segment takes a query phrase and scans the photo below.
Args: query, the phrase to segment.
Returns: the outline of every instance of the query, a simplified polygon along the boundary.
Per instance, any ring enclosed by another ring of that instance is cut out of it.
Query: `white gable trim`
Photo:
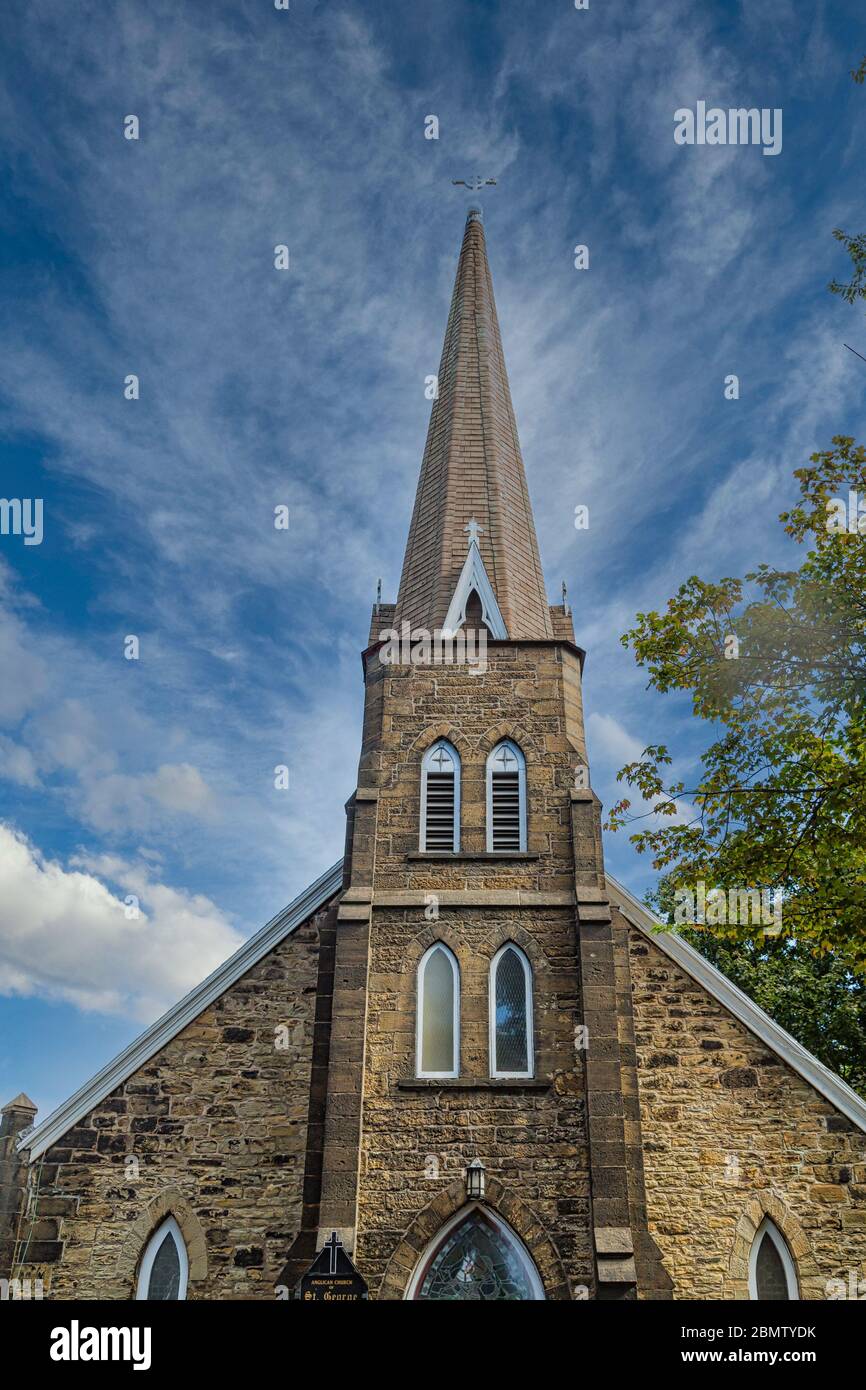
[[[288,906],[248,940],[226,961],[152,1025],[44,1121],[24,1135],[18,1147],[29,1150],[31,1160],[38,1157],[134,1072],[148,1061],[204,1010],[339,891],[342,883],[342,859],[319,878]]]
[[[783,1061],[808,1082],[838,1110],[866,1133],[866,1102],[843,1081],[821,1063],[798,1042],[775,1022],[721,972],[672,930],[657,930],[663,925],[658,917],[643,905],[609,875],[607,881],[610,899],[619,907],[625,917],[752,1032]]]
[[[166,1044],[279,943],[331,899],[342,887],[342,860],[327,871],[202,982],[41,1123],[25,1134],[17,1147],[28,1151],[31,1159],[38,1157]],[[825,1067],[709,962],[672,931],[658,931],[661,921],[609,875],[607,881],[610,899],[636,927],[846,1117],[866,1133],[866,1102],[836,1075]]]
[[[477,591],[481,602],[483,619],[493,639],[507,640],[508,633],[476,541],[473,537],[469,543],[467,555],[443,625],[443,636],[454,636],[465,621],[466,604],[473,590]]]

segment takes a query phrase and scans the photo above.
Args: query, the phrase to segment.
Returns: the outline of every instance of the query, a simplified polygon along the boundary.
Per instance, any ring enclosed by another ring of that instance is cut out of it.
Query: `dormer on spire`
[[[469,536],[467,555],[443,625],[443,637],[454,637],[466,621],[468,604],[473,593],[477,594],[481,608],[481,618],[491,637],[497,639],[507,639],[508,632],[483,562],[477,538],[483,529],[473,517],[463,529]]]

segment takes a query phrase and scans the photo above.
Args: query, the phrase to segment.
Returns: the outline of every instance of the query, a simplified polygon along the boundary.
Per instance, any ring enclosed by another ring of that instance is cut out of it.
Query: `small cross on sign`
[[[337,1253],[343,1244],[336,1231],[332,1231],[330,1238],[324,1244],[323,1248],[329,1251],[329,1273],[334,1274],[337,1272]]]

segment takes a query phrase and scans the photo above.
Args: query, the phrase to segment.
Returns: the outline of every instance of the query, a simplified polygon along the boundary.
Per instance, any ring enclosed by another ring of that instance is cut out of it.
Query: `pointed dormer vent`
[[[467,612],[471,611],[470,604],[473,597],[478,601],[473,607],[480,606],[481,618],[491,637],[501,639],[508,638],[508,632],[482,559],[478,543],[478,534],[481,529],[473,517],[464,529],[469,533],[469,542],[467,555],[443,625],[443,633],[447,636],[454,636],[467,622]]]

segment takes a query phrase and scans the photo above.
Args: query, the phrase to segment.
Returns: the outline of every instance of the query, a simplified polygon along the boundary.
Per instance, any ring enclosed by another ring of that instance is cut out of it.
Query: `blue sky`
[[[825,290],[847,267],[831,228],[863,231],[866,92],[848,77],[866,50],[861,2],[592,0],[587,12],[564,0],[327,3],[293,0],[285,13],[266,0],[55,3],[15,0],[3,12],[2,105],[2,496],[44,498],[44,543],[0,536],[0,1099],[27,1090],[43,1115],[340,855],[359,748],[362,651],[378,576],[394,599],[429,411],[423,380],[437,369],[466,204],[450,179],[480,173],[499,179],[483,203],[506,356],[551,600],[566,579],[579,642],[587,649],[585,696],[594,786],[609,805],[617,768],[651,741],[670,744],[678,776],[693,773],[700,742],[687,705],[654,696],[618,640],[638,610],[659,606],[691,572],[714,578],[792,556],[775,518],[793,497],[792,471],[839,431],[863,437],[864,366],[841,342],[866,350],[864,316]],[[675,145],[674,110],[696,104],[783,108],[783,150]],[[609,868],[639,893],[651,876],[621,835],[607,844]],[[130,924],[117,907],[131,893],[143,910]],[[574,531],[574,505],[590,506],[590,530]],[[290,246],[290,271],[274,270],[273,247]],[[574,270],[575,244],[590,246],[590,270]],[[277,504],[291,508],[288,533],[272,527]],[[289,791],[274,790],[273,767],[290,767]],[[122,138],[127,114],[140,117],[140,140]],[[740,376],[740,400],[723,399],[727,374]],[[128,373],[141,377],[138,402],[122,395]],[[140,660],[123,659],[126,635],[139,636]],[[424,140],[426,115],[439,116],[440,139]]]

